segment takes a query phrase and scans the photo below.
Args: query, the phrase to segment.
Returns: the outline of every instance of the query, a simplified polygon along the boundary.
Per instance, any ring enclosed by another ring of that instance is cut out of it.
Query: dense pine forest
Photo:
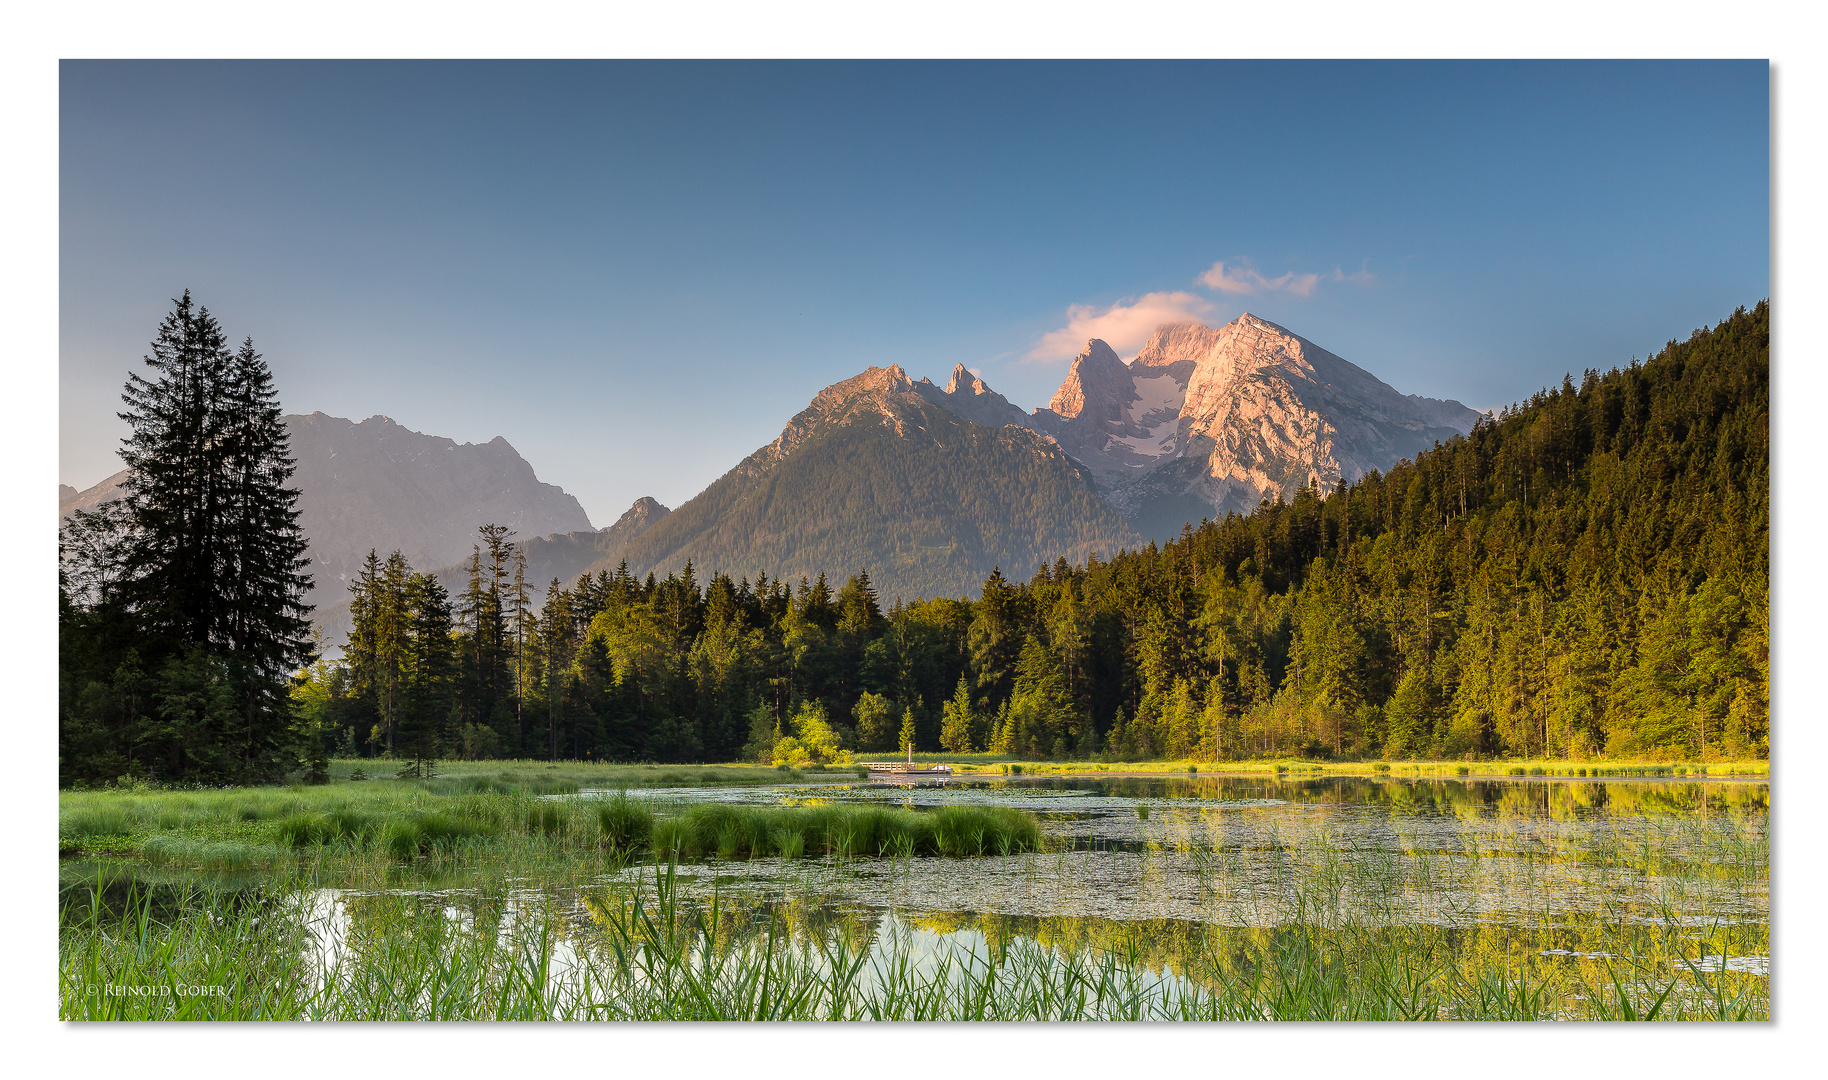
[[[660,580],[604,571],[571,584],[528,582],[506,531],[484,529],[464,591],[455,597],[399,559],[373,558],[355,588],[354,628],[343,661],[317,663],[299,685],[304,714],[324,750],[405,758],[516,756],[661,760],[827,760],[846,751],[977,750],[1031,757],[1220,758],[1278,755],[1405,757],[1671,755],[1700,759],[1768,754],[1768,303],[1762,303],[1628,368],[1571,379],[1390,471],[1186,529],[1176,541],[1072,565],[1060,558],[1022,582],[992,572],[975,600],[937,598],[884,605],[864,573],[841,583],[701,576],[691,567]]]
[[[353,586],[350,634],[339,659],[306,663],[285,695],[283,674],[308,659],[289,464],[266,369],[248,342],[238,354],[187,296],[154,343],[157,380],[129,382],[136,487],[116,510],[78,517],[64,529],[60,597],[62,774],[65,781],[135,775],[220,781],[320,769],[327,755],[393,758],[410,772],[439,757],[798,762],[915,748],[1057,758],[1427,757],[1767,757],[1769,652],[1769,305],[1763,302],[1627,368],[1570,379],[1387,472],[1191,527],[1166,545],[1040,565],[1027,580],[992,572],[974,598],[884,602],[863,572],[843,582],[702,575],[691,565],[661,580],[605,570],[570,583],[528,581],[524,553],[505,527],[484,526],[461,589],[375,552]]]

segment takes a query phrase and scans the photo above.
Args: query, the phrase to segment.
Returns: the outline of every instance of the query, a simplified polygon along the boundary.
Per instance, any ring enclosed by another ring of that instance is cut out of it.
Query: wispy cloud
[[[1089,338],[1101,338],[1121,356],[1129,356],[1140,350],[1159,325],[1199,320],[1215,309],[1212,302],[1196,294],[1176,291],[1150,293],[1100,309],[1091,305],[1073,305],[1068,308],[1067,326],[1042,335],[1024,357],[1029,362],[1053,362],[1069,360],[1079,352]]]
[[[1318,285],[1323,282],[1367,284],[1376,278],[1366,269],[1348,275],[1337,267],[1329,273],[1306,273],[1288,272],[1273,278],[1267,277],[1255,268],[1248,259],[1240,257],[1216,262],[1197,279],[1200,284],[1218,292],[1237,295],[1257,295],[1274,292],[1284,292],[1304,297],[1312,295]]]

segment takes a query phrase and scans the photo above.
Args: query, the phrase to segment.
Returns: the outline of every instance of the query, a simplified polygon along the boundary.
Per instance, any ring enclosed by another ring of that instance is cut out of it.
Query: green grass
[[[399,860],[438,855],[480,854],[529,845],[558,850],[668,851],[685,858],[852,855],[981,855],[1036,850],[1041,840],[1033,817],[1007,809],[957,807],[926,813],[880,807],[823,805],[772,809],[724,804],[696,804],[664,817],[666,807],[619,792],[609,799],[545,798],[543,792],[575,786],[573,777],[509,782],[499,769],[493,776],[452,776],[418,780],[343,781],[315,787],[255,788],[205,791],[94,791],[62,793],[58,843],[63,854],[136,853],[151,863],[213,870],[276,865],[289,852],[343,854],[382,853]],[[745,775],[781,778],[771,770]]]
[[[928,812],[862,805],[823,805],[768,808],[730,804],[702,803],[689,806],[677,817],[660,817],[650,808],[620,793],[597,807],[598,833],[623,850],[687,859],[828,856],[979,856],[1040,850],[1042,840],[1034,816],[1005,807],[951,806]]]
[[[290,851],[278,845],[230,841],[212,841],[161,833],[148,838],[138,846],[138,852],[150,865],[184,867],[213,872],[270,869],[284,865],[290,857]]]
[[[784,774],[772,766],[742,763],[678,765],[632,764],[569,761],[556,763],[533,760],[489,760],[485,761],[438,761],[429,784],[439,791],[529,791],[539,794],[573,793],[584,788],[612,789],[669,786],[710,786],[730,784],[775,783],[804,776],[799,770]],[[402,762],[371,759],[334,759],[328,768],[332,782],[346,780],[359,769],[373,780],[392,777]]]

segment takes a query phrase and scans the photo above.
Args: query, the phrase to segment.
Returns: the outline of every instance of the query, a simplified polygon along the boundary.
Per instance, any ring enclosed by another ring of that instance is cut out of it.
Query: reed
[[[1339,872],[1360,890],[1387,880],[1393,864],[1356,856],[1348,849],[1310,849],[1273,898],[1292,918],[1266,928],[1108,923],[1088,938],[1066,921],[983,916],[946,926],[981,933],[917,946],[909,923],[894,920],[861,937],[841,924],[795,917],[794,907],[686,890],[671,861],[656,862],[628,887],[519,896],[509,916],[505,881],[459,906],[407,893],[346,899],[347,934],[327,953],[314,943],[329,914],[301,902],[307,893],[280,888],[246,895],[194,891],[160,905],[150,891],[107,902],[100,884],[65,901],[60,952],[61,1014],[65,1019],[1178,1020],[1756,1020],[1768,1016],[1768,978],[1729,971],[1704,943],[1683,922],[1615,923],[1606,917],[1566,919],[1543,927],[1390,925],[1361,916],[1341,920]],[[152,987],[154,993],[98,993],[92,987]]]
[[[694,804],[676,817],[664,818],[620,794],[599,810],[601,816],[636,822],[626,829],[631,838],[645,830],[653,838],[645,846],[635,839],[622,843],[623,848],[685,859],[714,858],[909,856],[920,855],[965,857],[1039,850],[1042,836],[1032,815],[1002,807],[952,806],[924,812],[874,806],[822,805],[771,808],[726,804]]]
[[[1757,1020],[1769,1017],[1769,804],[1753,785],[1580,783],[1546,779],[1499,785],[1501,801],[1453,802],[1459,781],[1340,780],[1437,807],[1432,819],[1464,822],[1449,841],[1396,819],[1377,844],[1328,832],[1318,816],[1247,818],[1233,813],[1190,827],[1173,803],[1156,802],[1143,876],[1185,873],[1186,918],[1140,922],[1061,916],[830,912],[813,883],[781,900],[736,891],[758,869],[722,865],[743,858],[844,859],[1001,856],[1044,849],[1038,820],[1017,811],[965,805],[924,812],[869,805],[762,806],[671,803],[622,791],[609,798],[539,797],[526,787],[465,787],[450,776],[232,792],[66,793],[60,817],[60,847],[128,837],[139,858],[66,863],[60,903],[60,1015],[67,1019],[824,1019]],[[1558,892],[1605,899],[1600,907],[1551,911],[1532,900]],[[1606,828],[1564,827],[1603,800],[1615,816]],[[1069,851],[1016,862],[1069,878]],[[817,882],[826,870],[796,865],[787,880]]]
[[[286,864],[291,853],[278,845],[192,839],[180,836],[161,834],[148,839],[140,848],[140,855],[153,866],[177,866],[215,872],[274,868]]]
[[[629,799],[625,793],[619,791],[615,796],[598,804],[596,811],[600,834],[605,844],[612,848],[626,850],[646,849],[653,830],[654,816],[652,809]]]

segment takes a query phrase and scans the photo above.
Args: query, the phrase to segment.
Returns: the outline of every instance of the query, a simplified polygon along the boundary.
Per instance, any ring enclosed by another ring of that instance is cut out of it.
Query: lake
[[[991,1014],[1016,1017],[1617,1018],[1634,1015],[1763,1019],[1769,1012],[1769,785],[1761,780],[1506,780],[1082,775],[904,783],[851,781],[630,791],[668,816],[704,800],[762,805],[874,802],[928,811],[956,803],[1018,808],[1039,818],[1047,850],[998,856],[713,859],[670,867],[535,850],[504,862],[476,854],[398,864],[321,862],[301,886],[254,873],[211,885],[295,930],[319,986],[355,971],[370,995],[378,969],[418,987],[417,969],[400,968],[398,941],[414,940],[434,967],[461,941],[491,956],[535,954],[542,1008],[579,1016],[725,1015],[675,1011],[695,978],[754,1015],[745,987],[774,978],[802,986],[825,1015],[953,1015],[976,993],[995,1000]],[[140,873],[135,885],[170,898],[183,875]],[[608,984],[641,1007],[592,1004]],[[66,864],[66,888],[75,889],[95,866]],[[587,804],[612,793],[588,790],[547,800]],[[411,1009],[427,1008],[423,989],[407,993]]]

